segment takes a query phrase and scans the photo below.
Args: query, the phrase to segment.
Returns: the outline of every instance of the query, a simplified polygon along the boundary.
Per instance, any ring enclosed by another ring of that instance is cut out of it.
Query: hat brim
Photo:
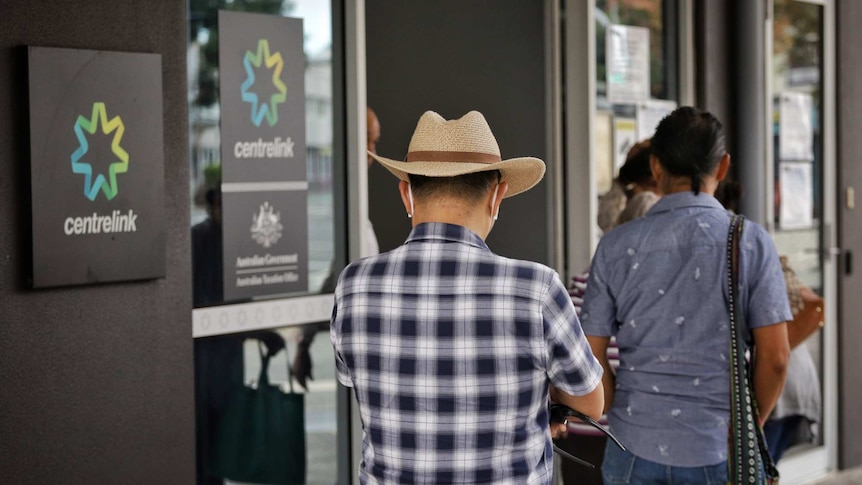
[[[409,174],[433,177],[450,177],[486,171],[500,170],[501,174],[501,182],[508,182],[507,198],[529,190],[541,181],[545,172],[545,163],[540,159],[532,157],[524,157],[509,159],[490,164],[482,163],[425,161],[413,161],[407,162],[389,159],[368,151],[371,156],[395,176],[404,181],[409,181]]]

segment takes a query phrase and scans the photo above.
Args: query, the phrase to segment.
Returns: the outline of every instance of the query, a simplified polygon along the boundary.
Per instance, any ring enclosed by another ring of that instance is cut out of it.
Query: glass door
[[[345,444],[349,438],[345,396],[335,380],[334,357],[328,334],[334,282],[347,260],[346,187],[347,171],[345,98],[344,2],[337,0],[190,0],[188,7],[188,90],[193,306],[197,472],[197,483],[210,485],[245,482],[328,484],[349,482],[349,459]]]
[[[773,0],[771,22],[767,75],[771,101],[771,172],[766,193],[772,195],[770,224],[776,247],[801,282],[825,298],[827,308],[834,307],[834,280],[829,248],[833,235],[834,208],[828,196],[834,184],[835,160],[831,153],[830,131],[834,129],[834,117],[828,102],[832,92],[831,77],[827,70],[827,2],[810,0]],[[829,380],[834,378],[830,362],[835,352],[828,338],[834,324],[824,315],[828,328],[816,333],[793,350],[785,389],[767,426],[767,435],[787,437],[775,448],[786,449],[778,464],[783,472],[782,481],[795,481],[824,472],[829,468],[828,445],[835,430],[827,424],[831,421],[830,410]]]

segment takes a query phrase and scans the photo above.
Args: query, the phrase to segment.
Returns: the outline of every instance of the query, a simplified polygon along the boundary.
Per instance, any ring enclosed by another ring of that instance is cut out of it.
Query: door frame
[[[823,6],[823,117],[821,124],[823,147],[823,215],[821,223],[822,246],[823,296],[826,309],[822,357],[823,373],[822,378],[823,398],[821,431],[824,437],[824,445],[784,458],[778,465],[783,482],[790,485],[801,484],[820,477],[837,468],[839,435],[838,413],[838,253],[831,249],[837,245],[837,205],[831,189],[838,187],[837,162],[836,61],[835,0],[792,0]],[[765,74],[764,97],[766,117],[762,134],[764,140],[772,140],[772,49],[774,0],[767,0],[767,12],[764,31],[764,70]],[[760,206],[765,207],[767,226],[771,233],[775,232],[774,215],[774,193],[773,142],[765,142],[766,156],[765,178],[762,182],[763,198]]]

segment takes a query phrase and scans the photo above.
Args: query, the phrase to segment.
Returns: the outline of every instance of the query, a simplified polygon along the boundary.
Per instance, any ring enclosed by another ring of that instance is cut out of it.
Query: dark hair
[[[625,186],[631,184],[636,184],[649,186],[655,184],[650,166],[651,144],[650,139],[646,139],[634,145],[629,151],[625,162],[619,171],[619,180]]]
[[[433,194],[438,195],[445,195],[477,202],[485,195],[492,186],[500,181],[501,175],[499,170],[472,173],[450,177],[432,177],[420,175],[409,174],[409,179],[413,196],[420,198]]]
[[[691,178],[692,190],[695,194],[699,194],[703,177],[713,172],[726,152],[725,138],[721,122],[710,113],[686,106],[675,110],[660,122],[652,139],[652,151],[666,171],[675,176],[687,176]]]

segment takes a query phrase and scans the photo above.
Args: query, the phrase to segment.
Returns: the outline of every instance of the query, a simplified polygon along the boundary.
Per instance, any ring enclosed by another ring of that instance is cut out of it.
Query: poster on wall
[[[799,92],[783,92],[778,95],[779,113],[779,158],[783,161],[812,161],[814,157],[813,145],[814,139],[814,133],[812,119],[813,100],[811,94]]]
[[[796,229],[809,228],[813,226],[813,168],[811,162],[780,162],[779,167],[779,180],[780,200],[779,223],[781,229]]]
[[[595,148],[596,184],[596,189],[599,194],[603,194],[610,190],[612,186],[614,174],[613,130],[612,125],[613,113],[605,111],[597,111],[595,116],[594,131],[596,141]]]
[[[607,97],[611,103],[633,104],[647,101],[650,96],[650,58],[649,29],[622,25],[609,25],[606,29],[606,75]]]
[[[625,162],[629,151],[638,141],[636,126],[636,120],[631,118],[618,117],[614,117],[613,123],[614,169],[615,175]]]
[[[638,104],[636,116],[637,124],[637,135],[638,141],[644,140],[652,137],[660,121],[676,109],[678,104],[674,101],[668,100],[650,100]]]
[[[279,16],[219,11],[219,47],[221,126],[224,300],[246,299],[270,295],[308,291],[308,235],[306,146],[303,29],[302,20]]]
[[[157,278],[165,276],[164,162],[161,60],[160,55],[71,49],[28,47],[32,248],[32,286],[36,288]]]

